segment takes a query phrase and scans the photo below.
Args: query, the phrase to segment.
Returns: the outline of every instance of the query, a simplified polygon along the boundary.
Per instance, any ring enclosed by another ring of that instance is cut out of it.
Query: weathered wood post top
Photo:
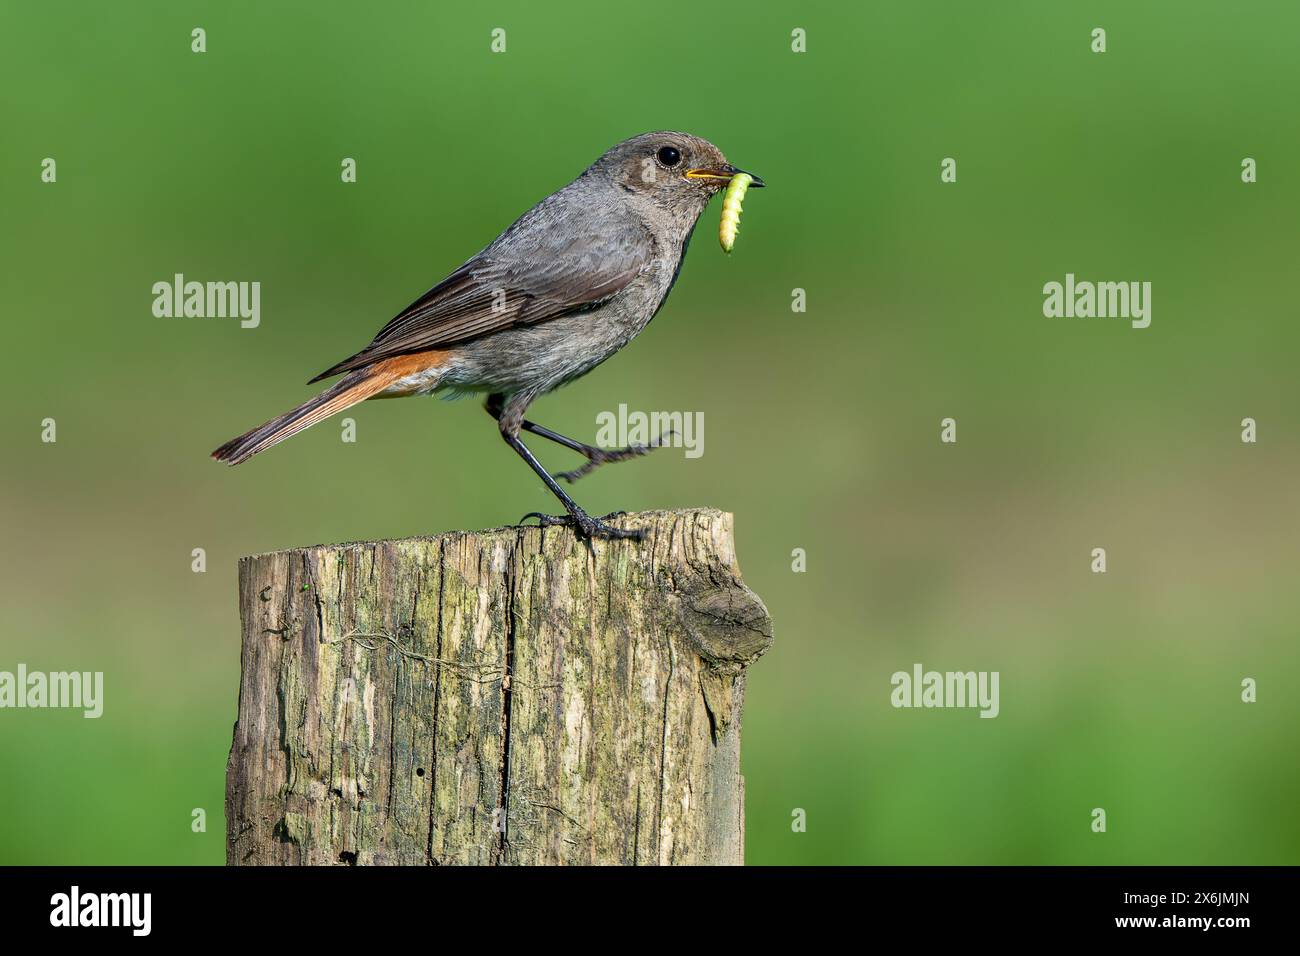
[[[242,646],[239,711],[227,773],[227,856],[229,864],[737,864],[743,862],[744,804],[739,759],[745,668],[771,646],[771,622],[763,602],[742,582],[734,551],[731,514],[703,509],[626,515],[612,523],[649,530],[644,541],[599,541],[595,557],[567,528],[518,527],[417,538],[303,548],[246,557],[239,564]]]

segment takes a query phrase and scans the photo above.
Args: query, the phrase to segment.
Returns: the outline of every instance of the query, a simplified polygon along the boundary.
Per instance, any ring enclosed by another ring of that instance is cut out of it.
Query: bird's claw
[[[588,542],[597,538],[613,540],[643,540],[646,533],[644,529],[623,529],[610,526],[604,521],[626,514],[626,512],[615,512],[598,519],[581,512],[576,515],[568,514],[558,516],[548,515],[537,512],[530,512],[520,519],[521,524],[529,518],[537,518],[541,528],[557,526],[573,527],[579,538]]]
[[[573,483],[605,463],[618,462],[643,456],[656,449],[665,446],[677,433],[674,428],[656,437],[647,445],[630,445],[623,448],[607,450],[588,445],[581,453],[587,458],[587,462],[579,468],[554,474],[553,477]]]

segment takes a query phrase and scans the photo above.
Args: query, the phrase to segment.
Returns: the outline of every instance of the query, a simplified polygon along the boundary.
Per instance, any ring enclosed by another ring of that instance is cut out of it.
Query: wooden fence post
[[[239,578],[243,643],[238,717],[226,776],[227,859],[229,864],[738,864],[743,862],[744,809],[739,750],[746,667],[771,645],[771,625],[765,605],[742,583],[734,552],[731,515],[710,509],[629,514],[614,523],[650,529],[644,542],[598,541],[595,559],[567,528],[518,528],[296,549],[243,558]]]

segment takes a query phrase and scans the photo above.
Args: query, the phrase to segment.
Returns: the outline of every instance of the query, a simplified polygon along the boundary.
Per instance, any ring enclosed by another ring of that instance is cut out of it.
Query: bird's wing
[[[398,355],[437,349],[519,325],[533,324],[598,305],[621,291],[655,259],[651,235],[640,222],[624,216],[594,214],[575,203],[543,202],[522,217],[480,254],[464,264],[393,318],[365,349],[319,375],[314,381]]]

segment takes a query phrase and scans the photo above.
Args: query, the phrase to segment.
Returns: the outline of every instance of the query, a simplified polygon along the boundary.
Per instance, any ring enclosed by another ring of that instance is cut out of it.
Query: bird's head
[[[615,186],[673,212],[699,215],[712,195],[724,189],[735,174],[744,171],[730,164],[718,148],[706,140],[682,132],[660,131],[639,135],[615,145],[593,164],[587,173],[608,179]],[[763,181],[755,175],[750,188],[764,186]]]

